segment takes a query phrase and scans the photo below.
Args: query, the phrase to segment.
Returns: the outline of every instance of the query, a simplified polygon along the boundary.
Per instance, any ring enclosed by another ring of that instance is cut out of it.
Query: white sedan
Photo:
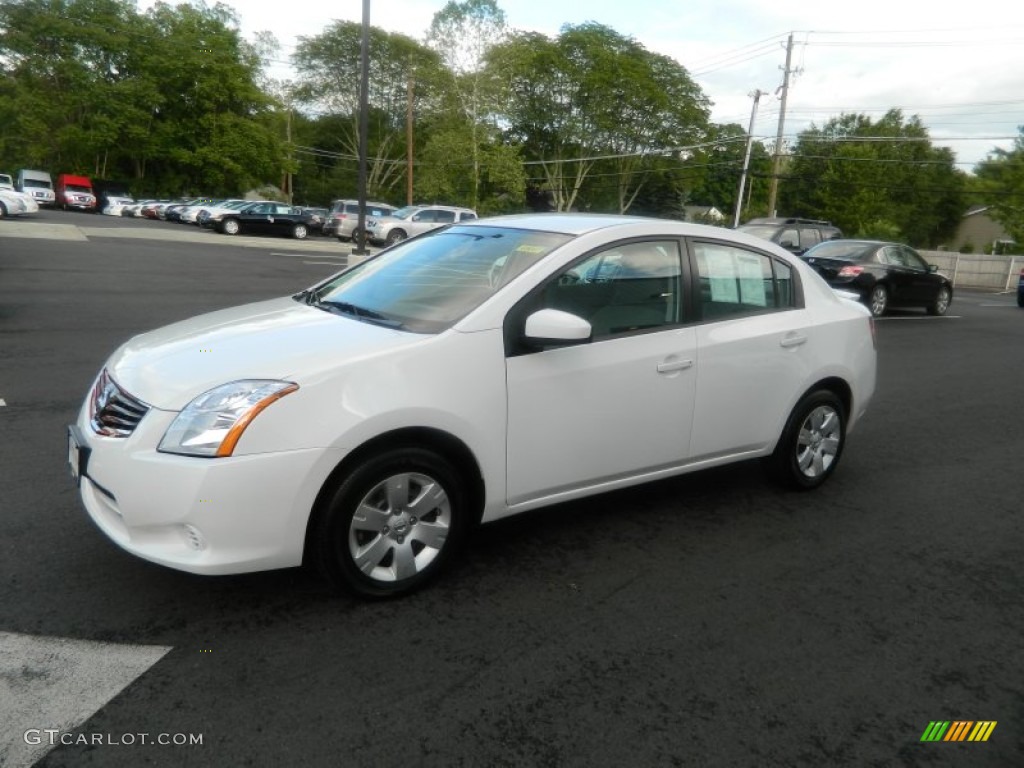
[[[330,580],[367,596],[397,595],[417,587],[444,567],[474,524],[606,491],[760,456],[774,477],[797,489],[815,488],[836,470],[848,436],[866,411],[875,387],[876,357],[871,316],[864,306],[837,296],[815,272],[778,246],[731,230],[635,217],[541,214],[503,217],[456,225],[405,242],[298,294],[201,316],[132,338],[107,360],[69,433],[69,461],[87,512],[103,532],[124,549],[150,561],[199,574],[235,573],[316,563]]]
[[[8,216],[37,213],[40,207],[31,194],[19,192],[13,189],[0,188],[0,218],[4,218]]]

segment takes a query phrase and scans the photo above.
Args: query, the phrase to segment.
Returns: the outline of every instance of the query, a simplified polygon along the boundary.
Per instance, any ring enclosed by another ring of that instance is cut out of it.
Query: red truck
[[[95,211],[97,202],[90,179],[83,176],[68,174],[61,174],[57,176],[54,189],[56,204],[65,210],[72,208],[87,211]]]

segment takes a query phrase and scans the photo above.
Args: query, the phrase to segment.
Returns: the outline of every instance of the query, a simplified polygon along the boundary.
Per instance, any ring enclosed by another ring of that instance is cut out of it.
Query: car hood
[[[308,377],[364,357],[423,342],[428,337],[387,328],[336,315],[286,297],[209,313],[133,337],[115,352],[106,367],[123,389],[150,405],[163,410],[181,410],[198,395],[224,383],[245,379],[277,379],[301,382]]]

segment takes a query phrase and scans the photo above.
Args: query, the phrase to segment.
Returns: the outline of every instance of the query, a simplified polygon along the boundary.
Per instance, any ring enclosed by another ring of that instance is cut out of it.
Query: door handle
[[[781,347],[788,348],[795,347],[806,343],[808,339],[806,335],[802,334],[791,334],[783,338],[780,343]]]
[[[689,359],[679,359],[670,361],[662,362],[657,365],[657,371],[660,373],[666,373],[680,370],[687,369],[693,366],[693,360]]]

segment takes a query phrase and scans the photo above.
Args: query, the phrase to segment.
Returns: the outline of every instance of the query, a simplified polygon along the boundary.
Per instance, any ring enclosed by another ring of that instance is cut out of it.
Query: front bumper
[[[74,442],[81,442],[79,488],[81,499],[91,519],[113,542],[134,555],[162,565],[197,574],[233,574],[301,565],[308,518],[320,488],[345,453],[337,449],[312,449],[212,459],[158,453],[156,447],[176,413],[151,409],[128,438],[102,437],[88,425],[86,405],[69,433],[73,436],[68,459],[74,457]]]

